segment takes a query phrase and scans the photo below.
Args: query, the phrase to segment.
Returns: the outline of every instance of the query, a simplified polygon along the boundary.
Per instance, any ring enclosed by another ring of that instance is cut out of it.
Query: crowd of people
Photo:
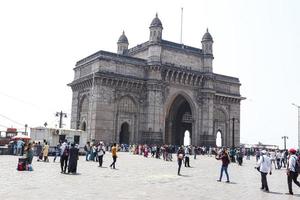
[[[222,181],[224,172],[226,176],[226,182],[230,183],[228,168],[230,163],[236,163],[242,167],[244,156],[248,160],[251,156],[255,156],[257,165],[255,167],[259,172],[261,176],[261,191],[269,192],[267,177],[268,174],[272,174],[273,165],[275,169],[287,168],[286,169],[289,194],[293,195],[292,182],[294,182],[300,188],[300,184],[297,179],[298,175],[300,172],[300,161],[299,150],[298,153],[295,149],[285,150],[272,150],[268,151],[260,149],[231,148],[199,147],[190,145],[186,146],[166,145],[149,145],[145,144],[129,145],[124,144],[118,145],[115,143],[106,146],[102,141],[90,143],[89,141],[84,147],[85,157],[85,161],[93,161],[99,163],[99,167],[103,166],[104,155],[107,151],[111,152],[112,160],[110,166],[111,170],[116,168],[117,156],[118,151],[128,152],[133,155],[139,155],[148,158],[152,158],[161,159],[168,162],[174,160],[173,156],[176,155],[176,159],[178,166],[177,174],[181,176],[181,169],[183,162],[185,167],[190,167],[190,158],[197,159],[197,155],[207,155],[221,161],[221,167],[218,182]],[[61,173],[68,173],[77,174],[77,162],[79,158],[79,146],[65,141],[58,144],[55,148],[55,152],[53,161],[54,163],[59,156],[60,159]],[[37,155],[37,161],[49,162],[48,156],[49,150],[49,146],[45,140],[42,145],[40,142],[34,143],[16,141],[16,155],[21,155],[25,154],[25,158],[27,163],[31,168],[33,157]],[[19,146],[24,146],[23,150]]]

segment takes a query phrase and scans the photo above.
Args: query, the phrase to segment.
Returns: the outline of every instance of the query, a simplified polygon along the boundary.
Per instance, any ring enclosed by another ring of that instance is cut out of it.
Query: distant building
[[[10,138],[17,135],[17,133],[18,133],[16,128],[7,128],[6,134],[6,138]]]
[[[71,128],[87,131],[89,140],[102,140],[106,142],[113,142],[131,144],[137,143],[160,144],[171,144],[182,145],[184,141],[184,132],[189,130],[192,145],[206,145],[215,146],[217,132],[221,132],[222,146],[232,146],[233,118],[237,119],[234,126],[234,144],[239,146],[240,138],[240,103],[243,98],[240,94],[240,88],[241,84],[238,78],[213,73],[213,38],[207,29],[200,42],[202,49],[172,42],[162,39],[163,26],[157,14],[149,26],[149,41],[128,49],[129,43],[124,31],[117,42],[117,53],[99,51],[77,62],[74,69],[75,75],[74,79],[69,85],[73,90],[72,105]]]
[[[66,140],[69,142],[77,144],[81,147],[85,145],[87,141],[87,137],[86,132],[79,130],[68,129],[56,128],[34,127],[36,128],[30,128],[30,134],[31,140],[35,141],[39,141],[42,142],[47,141],[50,146],[56,146],[58,143],[63,142]]]
[[[268,149],[272,150],[279,149],[279,145],[265,144],[260,143],[256,144],[241,144],[241,146],[247,148],[262,149]]]

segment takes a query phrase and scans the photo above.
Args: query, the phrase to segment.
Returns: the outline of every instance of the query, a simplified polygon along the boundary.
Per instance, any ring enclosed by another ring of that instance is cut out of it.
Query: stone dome
[[[156,16],[152,21],[150,27],[150,28],[153,27],[161,27],[162,29],[162,24],[159,18],[158,17],[157,13],[156,12]]]
[[[129,44],[129,43],[124,31],[123,32],[121,36],[120,36],[117,43],[120,44],[118,43],[122,43]]]
[[[211,35],[208,31],[208,28],[206,32],[203,36],[202,39],[202,41],[213,41],[213,39]]]

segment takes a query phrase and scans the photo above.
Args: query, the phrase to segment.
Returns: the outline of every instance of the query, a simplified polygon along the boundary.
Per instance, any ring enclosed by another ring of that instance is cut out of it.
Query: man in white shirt
[[[185,149],[185,159],[184,157],[185,161],[185,167],[190,167],[190,162],[189,164],[190,159],[189,161],[190,150],[189,146],[186,146]]]
[[[292,186],[292,180],[299,188],[300,186],[300,184],[297,179],[298,175],[298,172],[296,170],[296,163],[297,161],[296,150],[292,148],[292,149],[289,150],[289,154],[290,154],[288,161],[287,168],[287,180],[288,184],[289,194],[293,195]]]
[[[276,170],[276,168],[275,159],[276,155],[275,151],[271,151],[270,154],[271,166],[274,162],[274,166]]]
[[[262,150],[261,152],[262,156],[261,154],[260,158],[257,163],[257,167],[259,167],[259,171],[261,172],[261,181],[262,185],[261,189],[267,191],[265,192],[269,192],[269,190],[267,180],[267,174],[269,173],[271,176],[272,172],[272,166],[270,158],[266,155],[266,150]]]
[[[101,141],[98,146],[97,148],[97,152],[99,164],[99,167],[102,167],[103,161],[103,157],[105,153],[105,147],[103,142]]]

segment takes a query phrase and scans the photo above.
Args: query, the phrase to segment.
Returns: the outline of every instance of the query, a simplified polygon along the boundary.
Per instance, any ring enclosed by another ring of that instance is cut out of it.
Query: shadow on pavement
[[[284,193],[276,192],[274,192],[270,191],[269,194],[284,195]]]
[[[181,177],[192,177],[189,175],[178,175]]]

